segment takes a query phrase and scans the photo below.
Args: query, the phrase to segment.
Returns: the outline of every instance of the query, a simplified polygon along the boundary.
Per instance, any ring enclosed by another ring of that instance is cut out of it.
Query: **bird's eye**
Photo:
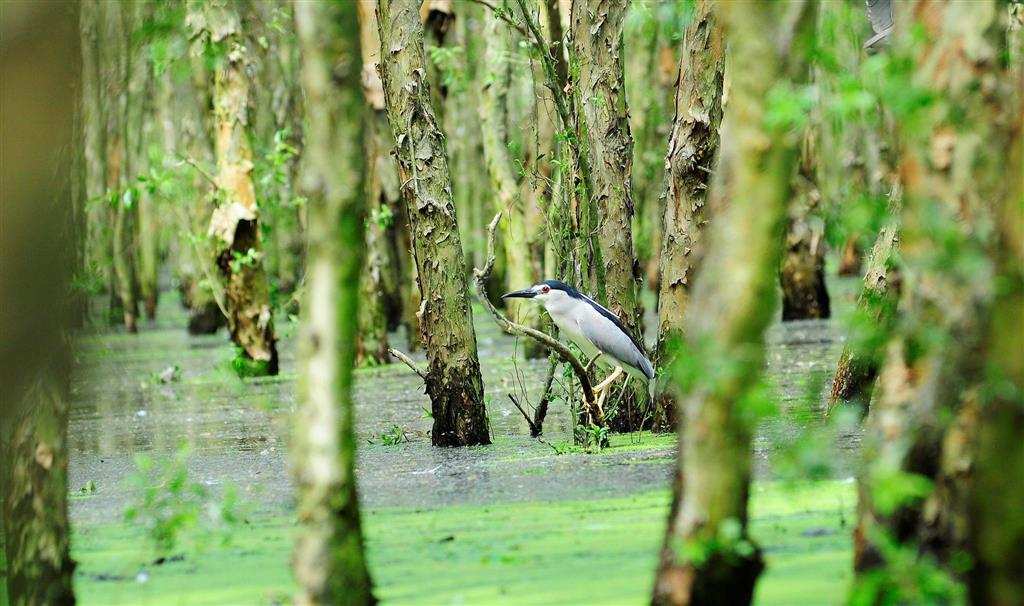
[[[542,294],[546,294],[550,292],[550,287],[545,285],[541,288],[541,292]]]

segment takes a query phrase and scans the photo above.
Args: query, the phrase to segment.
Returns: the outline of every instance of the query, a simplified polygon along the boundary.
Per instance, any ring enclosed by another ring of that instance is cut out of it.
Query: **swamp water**
[[[514,359],[515,340],[499,333],[487,316],[477,315],[476,324],[493,446],[438,450],[429,445],[429,405],[419,378],[401,363],[357,371],[358,476],[369,559],[378,597],[386,604],[645,604],[666,518],[675,436],[642,433],[612,437],[612,446],[596,454],[571,451],[570,415],[564,403],[553,403],[545,424],[544,443],[533,439],[507,392],[537,402],[546,362]],[[71,503],[78,590],[82,604],[287,604],[293,591],[289,563],[294,529],[287,445],[295,399],[294,323],[281,322],[281,376],[240,381],[229,368],[232,350],[223,333],[207,337],[188,337],[177,304],[167,295],[158,321],[134,336],[101,330],[79,338],[69,434]],[[816,394],[838,357],[840,328],[836,320],[776,324],[769,333],[768,369],[778,411],[762,422],[756,437],[752,533],[764,550],[768,568],[758,587],[758,604],[841,603],[849,580],[850,524],[855,501],[852,472],[858,434],[823,426]],[[833,447],[813,461],[799,445],[827,439]],[[813,473],[816,481],[790,481],[799,474]],[[846,291],[835,307],[850,307]]]

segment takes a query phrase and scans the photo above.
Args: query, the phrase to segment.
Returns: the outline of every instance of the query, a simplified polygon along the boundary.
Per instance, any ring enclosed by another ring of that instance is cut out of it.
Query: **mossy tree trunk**
[[[509,126],[509,86],[511,79],[512,38],[507,26],[490,11],[485,17],[483,37],[488,41],[483,52],[481,87],[478,108],[483,143],[484,157],[498,209],[504,214],[502,222],[506,260],[506,281],[509,289],[522,289],[537,282],[541,277],[534,275],[530,255],[529,234],[527,230],[527,203],[516,175],[516,169],[510,149]],[[512,319],[537,327],[539,317],[526,299],[513,299],[507,303]],[[534,347],[527,351],[532,357],[541,357],[546,353]]]
[[[249,126],[248,106],[250,83],[247,73],[248,51],[244,43],[236,5],[225,0],[219,0],[203,4],[201,13],[192,13],[193,25],[209,44],[219,46],[221,53],[214,74],[213,106],[216,132],[217,185],[221,201],[211,217],[210,233],[216,240],[216,263],[225,282],[225,297],[231,339],[241,349],[235,363],[236,371],[244,375],[278,374],[278,356],[261,242],[260,217],[252,177],[253,161],[247,130]]]
[[[144,39],[146,24],[153,14],[154,5],[147,3],[131,3],[133,25],[128,33],[131,58],[129,72],[128,152],[130,159],[129,185],[134,188],[136,229],[134,239],[137,252],[135,262],[136,267],[137,295],[143,306],[143,312],[148,320],[155,320],[158,298],[158,267],[160,259],[160,244],[158,200],[140,178],[147,178],[150,171],[149,144],[154,139],[153,98],[154,90],[151,65],[149,59],[150,50]]]
[[[906,288],[864,437],[864,468],[859,478],[858,523],[853,537],[859,591],[873,591],[879,599],[920,600],[932,587],[907,582],[891,554],[917,551],[935,555],[939,564],[954,575],[962,573],[954,556],[998,535],[976,570],[992,565],[1002,579],[1014,576],[1013,558],[1020,555],[1021,516],[1007,516],[1006,501],[981,506],[987,532],[973,535],[977,518],[968,519],[980,488],[986,500],[1020,495],[1005,489],[1003,472],[1020,471],[1020,446],[1001,441],[995,468],[976,463],[984,436],[1000,435],[1020,417],[1020,372],[1010,369],[1010,380],[992,378],[1019,363],[1020,356],[1007,353],[1003,339],[986,340],[986,330],[1020,314],[1019,307],[1006,317],[1000,303],[1019,300],[1019,264],[1008,266],[1013,286],[992,289],[986,276],[1006,270],[1007,249],[997,247],[994,261],[987,225],[993,222],[1019,238],[1020,182],[1005,177],[1006,159],[1020,159],[1019,74],[1015,79],[1005,67],[1006,39],[998,3],[921,2],[906,7],[902,27],[919,27],[925,34],[916,45],[911,36],[897,36],[892,53],[916,66],[902,87],[928,102],[896,114],[901,151],[900,172],[904,187],[900,242]],[[977,603],[1004,603],[1006,586],[1020,590],[1019,577],[1009,585],[989,586],[995,592]],[[983,482],[972,477],[976,470],[992,474]],[[1019,223],[1004,228],[1001,220],[1013,217]],[[986,431],[1005,421],[992,435]]]
[[[384,101],[384,93],[378,70],[379,64],[380,44],[375,12],[375,3],[371,0],[357,1],[362,66],[361,79],[366,107],[367,125],[365,139],[366,171],[365,187],[368,210],[365,239],[367,252],[363,276],[357,352],[357,364],[372,363],[386,363],[390,358],[388,351],[388,305],[396,305],[389,298],[398,294],[388,289],[388,277],[395,260],[388,238],[388,229],[396,220],[391,212],[392,204],[398,197],[397,176],[393,158],[390,153],[393,148]]]
[[[985,394],[974,451],[974,482],[966,494],[969,549],[973,565],[967,576],[969,594],[973,604],[1011,605],[1024,594],[1024,495],[1024,448],[1024,350],[1021,346],[1020,330],[1024,323],[1024,194],[1021,179],[1010,179],[996,209],[998,225],[996,264],[998,290],[991,310],[986,343],[986,366],[993,389]],[[1006,166],[1024,166],[1021,135],[1024,130],[1021,96],[1024,89],[1024,77],[1017,54],[1016,75],[1010,72],[1007,79],[1016,92],[1010,98],[1007,132],[1012,133]],[[1019,22],[1010,28],[1010,35],[1020,36],[1023,23]],[[1024,13],[1018,13],[1017,19],[1024,18]]]
[[[87,225],[84,263],[89,270],[109,271],[111,263],[108,226],[104,214],[107,207],[104,200],[106,180],[106,106],[103,93],[103,69],[100,36],[102,17],[99,0],[86,0],[81,3],[80,26],[82,65],[82,117]]]
[[[302,364],[300,382],[301,405],[296,428],[295,470],[299,496],[298,513],[301,529],[295,548],[294,569],[300,589],[296,603],[369,605],[375,603],[365,555],[356,486],[356,441],[354,423],[353,374],[364,255],[363,128],[364,105],[360,82],[359,28],[353,3],[295,2],[293,6],[302,57],[302,80],[308,120],[306,147],[308,162],[303,182],[309,197],[309,251],[307,287],[300,347]]]
[[[773,317],[777,270],[798,139],[785,125],[769,129],[765,126],[765,101],[772,86],[802,71],[797,64],[813,31],[813,10],[805,6],[794,33],[766,25],[780,22],[781,11],[768,2],[720,4],[720,15],[729,45],[732,88],[726,113],[732,137],[723,139],[723,148],[735,146],[735,162],[722,184],[731,204],[711,225],[707,257],[698,274],[684,323],[685,355],[674,365],[681,387],[682,414],[676,486],[652,600],[656,604],[750,603],[763,562],[747,531],[751,454],[750,412],[743,409],[757,388],[764,361],[764,332]],[[779,39],[794,40],[794,48],[779,49]]]
[[[592,231],[597,237],[600,254],[592,256],[591,262],[600,265],[595,274],[598,285],[594,293],[620,320],[637,342],[643,343],[643,332],[638,303],[638,263],[633,249],[632,226],[634,210],[632,191],[633,140],[630,129],[621,52],[624,21],[629,2],[609,2],[605,0],[575,0],[572,9],[572,37],[578,75],[576,86],[578,119],[584,126],[579,131],[586,132],[585,147],[589,156],[589,203],[596,211],[598,219]],[[645,387],[635,381],[623,394],[614,413],[609,415],[609,427],[619,431],[637,430],[651,420]]]
[[[389,118],[396,143],[403,194],[406,204],[422,302],[420,309],[421,335],[427,351],[428,365],[426,388],[431,400],[433,418],[432,443],[441,447],[490,443],[475,335],[465,282],[462,247],[459,239],[444,140],[430,103],[429,85],[426,78],[422,28],[416,0],[385,0],[378,5],[378,22],[382,45],[382,75]]]
[[[787,232],[785,238],[785,249],[780,270],[780,282],[782,293],[782,321],[827,318],[831,316],[830,300],[825,281],[824,266],[826,248],[824,222],[818,211],[821,201],[821,194],[818,185],[818,140],[815,126],[808,126],[803,139],[799,164],[794,179],[795,199],[789,208]]]
[[[881,330],[872,333],[881,335],[886,333],[885,327],[890,327],[895,316],[899,295],[897,270],[894,265],[898,247],[899,233],[898,228],[899,194],[895,192],[889,208],[897,212],[880,231],[867,260],[867,267],[857,305],[857,314]],[[877,338],[869,338],[863,342],[846,344],[841,354],[832,383],[828,404],[829,412],[840,402],[860,403],[866,409],[882,358],[883,350]]]
[[[44,369],[30,387],[1,439],[0,446],[5,462],[0,484],[3,496],[4,540],[8,597],[12,606],[57,605],[74,604],[73,579],[75,564],[70,555],[70,525],[67,512],[67,421],[69,396],[66,381],[67,367]]]
[[[125,328],[130,332],[137,331],[138,310],[135,287],[134,236],[137,207],[134,193],[130,188],[129,105],[129,72],[134,9],[130,4],[105,5],[106,20],[105,39],[109,41],[106,76],[108,85],[107,96],[109,103],[107,126],[107,192],[113,208],[111,215],[112,227],[112,251],[114,290]]]
[[[109,26],[102,5],[28,3],[14,7],[5,4],[0,22],[2,100],[0,181],[3,185],[3,200],[0,204],[0,346],[0,580],[0,603],[13,606],[74,605],[73,581],[74,563],[69,554],[70,528],[67,509],[67,438],[68,385],[73,347],[67,340],[67,331],[79,317],[71,286],[81,234],[74,211],[78,175],[73,157],[85,152],[76,113],[85,100],[80,85],[85,58],[78,53],[93,31]],[[107,153],[94,140],[94,152]],[[94,185],[101,182],[102,175],[93,175]]]
[[[672,351],[680,345],[688,301],[704,243],[704,236],[709,217],[706,209],[707,195],[719,145],[719,132],[723,115],[722,98],[725,64],[725,43],[723,33],[709,2],[703,0],[697,4],[693,19],[684,34],[682,55],[679,66],[674,118],[666,157],[667,184],[660,267],[658,310],[659,323],[656,362],[659,367],[668,368],[672,361]],[[675,390],[661,384],[656,392],[655,426],[664,429],[676,427],[676,403]]]

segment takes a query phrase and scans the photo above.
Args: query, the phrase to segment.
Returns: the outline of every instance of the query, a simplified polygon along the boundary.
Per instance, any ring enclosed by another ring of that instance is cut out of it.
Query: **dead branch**
[[[509,392],[508,397],[523,416],[530,428],[531,437],[537,437],[540,433],[529,415],[520,404],[514,394],[510,393]]]
[[[420,369],[408,355],[394,348],[389,347],[388,352],[393,356],[397,358],[405,364],[425,381],[427,380],[426,373]]]
[[[597,407],[592,386],[585,367],[572,353],[567,346],[550,336],[540,331],[514,323],[496,309],[487,297],[486,283],[495,262],[494,245],[495,231],[502,214],[500,210],[494,217],[488,227],[487,254],[484,269],[474,268],[476,288],[480,301],[503,331],[511,335],[527,336],[537,341],[548,350],[557,353],[565,362],[569,363],[580,382],[591,423],[604,427],[605,422]]]
[[[534,415],[533,420],[530,424],[531,430],[531,437],[537,438],[543,433],[543,423],[546,417],[548,407],[551,397],[551,389],[555,373],[558,363],[555,355],[550,355],[549,360],[548,369],[546,375],[544,388],[542,397],[534,411]]]

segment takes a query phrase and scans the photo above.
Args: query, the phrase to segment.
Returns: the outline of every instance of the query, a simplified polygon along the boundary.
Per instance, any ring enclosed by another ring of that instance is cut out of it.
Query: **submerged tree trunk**
[[[599,284],[594,294],[622,321],[625,328],[638,343],[643,343],[643,331],[637,298],[639,267],[633,250],[632,223],[634,210],[631,187],[632,176],[633,142],[630,130],[621,55],[623,24],[628,7],[628,2],[607,2],[603,0],[575,0],[572,12],[573,42],[578,69],[578,119],[585,125],[586,147],[589,158],[589,193],[599,218],[595,231],[601,252],[593,260],[601,265],[596,274]],[[640,428],[651,420],[645,387],[637,382],[622,394],[617,410],[608,412],[609,427],[619,431],[632,431]]]
[[[722,98],[725,64],[725,45],[722,29],[711,9],[710,1],[703,0],[697,4],[693,19],[684,34],[675,104],[675,115],[666,159],[667,185],[660,268],[658,310],[659,322],[656,361],[659,368],[669,368],[672,361],[672,352],[680,343],[692,282],[698,266],[708,219],[706,210],[707,194],[719,144],[719,131],[723,115]],[[676,400],[674,390],[662,385],[656,393],[655,426],[661,429],[675,428],[676,424]]]
[[[475,335],[465,283],[462,247],[459,240],[444,141],[430,104],[429,87],[426,79],[422,29],[416,0],[386,0],[377,6],[383,55],[382,72],[388,114],[396,142],[403,193],[406,204],[422,301],[420,309],[421,332],[428,359],[426,387],[431,400],[433,418],[432,443],[441,447],[490,443]]]
[[[816,213],[822,199],[817,183],[818,141],[813,127],[809,126],[803,140],[799,165],[794,178],[795,200],[789,207],[787,232],[785,240],[786,247],[780,271],[780,281],[782,293],[782,321],[827,318],[831,317],[830,302],[825,281],[824,264],[826,248],[823,219]]]
[[[296,435],[296,479],[299,495],[298,515],[302,530],[295,546],[294,569],[300,588],[297,604],[375,604],[365,555],[356,487],[353,371],[360,299],[360,277],[364,260],[363,137],[364,104],[360,90],[359,31],[353,4],[296,1],[293,6],[302,54],[302,77],[309,127],[307,134],[308,173],[304,177],[304,188],[309,194],[309,246],[308,279],[300,346],[303,369],[301,375],[301,402]]]
[[[766,25],[778,22],[781,12],[766,2],[721,5],[721,15],[730,49],[730,71],[735,75],[727,112],[732,137],[723,140],[723,147],[735,146],[735,163],[722,183],[731,205],[712,223],[707,257],[698,274],[685,322],[685,355],[675,365],[690,364],[684,376],[694,377],[682,386],[682,415],[676,486],[652,600],[656,604],[749,603],[764,562],[747,531],[752,427],[743,406],[756,389],[764,361],[764,333],[774,314],[775,279],[796,153],[796,140],[787,127],[765,128],[765,102],[770,88],[786,78],[785,61],[793,63],[802,55],[814,21],[806,5],[795,32],[781,32]],[[779,49],[778,39],[793,39],[795,48]],[[798,65],[789,65],[788,75],[799,74]],[[715,370],[727,366],[732,371],[724,374]]]
[[[216,253],[217,265],[225,281],[225,296],[231,338],[240,349],[235,361],[236,372],[247,377],[278,373],[278,356],[266,273],[264,269],[258,208],[251,174],[253,165],[247,132],[249,121],[248,115],[249,81],[246,70],[248,52],[242,39],[239,18],[235,5],[224,0],[219,0],[203,5],[200,28],[209,38],[209,43],[221,45],[225,52],[215,70],[213,99],[216,125],[217,186],[224,199],[211,217],[210,232],[217,240]]]
[[[357,2],[360,36],[360,45],[362,66],[361,79],[366,106],[367,125],[365,140],[366,170],[365,188],[368,207],[365,241],[367,253],[363,275],[357,354],[357,364],[371,363],[380,364],[389,362],[387,309],[389,296],[398,294],[387,292],[387,275],[395,263],[388,240],[388,229],[396,219],[391,213],[391,201],[397,198],[397,174],[392,157],[383,87],[378,71],[380,46],[373,0],[361,0]]]

